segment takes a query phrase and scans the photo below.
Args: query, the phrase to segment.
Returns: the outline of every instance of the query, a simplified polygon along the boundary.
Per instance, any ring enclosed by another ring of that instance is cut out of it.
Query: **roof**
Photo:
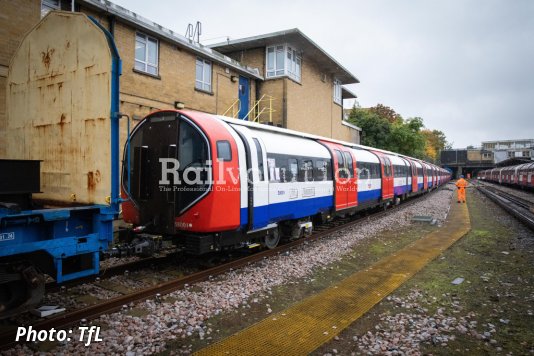
[[[190,40],[183,36],[172,31],[133,12],[111,2],[106,0],[78,0],[79,3],[104,11],[119,18],[124,22],[152,35],[165,40],[182,48],[189,50],[194,53],[219,64],[233,69],[237,72],[246,76],[258,79],[263,80],[263,76],[260,74],[258,69],[245,66],[231,58],[210,48]]]
[[[254,48],[260,47],[264,47],[275,44],[286,43],[290,43],[302,50],[303,56],[311,58],[322,67],[327,69],[333,75],[344,84],[360,83],[355,75],[350,72],[330,55],[297,28],[281,31],[255,36],[218,43],[208,46],[224,53],[226,53]]]
[[[342,86],[342,99],[356,99],[357,97],[357,95],[350,90],[345,87]]]

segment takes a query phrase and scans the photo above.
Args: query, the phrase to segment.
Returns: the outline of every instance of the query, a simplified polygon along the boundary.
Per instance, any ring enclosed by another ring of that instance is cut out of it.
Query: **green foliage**
[[[444,133],[438,130],[429,130],[424,127],[423,119],[418,117],[403,119],[402,116],[389,107],[380,104],[371,108],[362,108],[354,106],[349,117],[348,121],[362,128],[362,135],[361,144],[369,146],[379,148],[435,162],[439,156],[439,152],[447,146],[446,138]]]

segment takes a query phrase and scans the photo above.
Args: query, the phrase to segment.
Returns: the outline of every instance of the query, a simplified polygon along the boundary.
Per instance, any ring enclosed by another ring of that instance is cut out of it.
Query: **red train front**
[[[199,233],[224,231],[238,229],[240,222],[240,177],[238,173],[238,156],[236,142],[223,123],[209,118],[203,113],[172,110],[156,112],[148,116],[136,126],[130,137],[130,153],[126,148],[123,173],[123,197],[130,199],[123,204],[123,215],[125,221],[142,226],[142,230],[153,234],[174,235],[178,230]]]

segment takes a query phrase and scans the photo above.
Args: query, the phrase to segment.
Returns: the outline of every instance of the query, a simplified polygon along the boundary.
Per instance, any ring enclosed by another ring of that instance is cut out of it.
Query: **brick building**
[[[9,62],[24,35],[50,10],[78,11],[93,17],[112,33],[123,62],[120,97],[121,111],[137,121],[153,110],[173,108],[186,108],[265,123],[354,142],[359,142],[359,128],[342,121],[342,99],[356,97],[341,84],[358,83],[357,79],[318,46],[297,29],[259,37],[284,44],[284,56],[291,54],[283,73],[277,72],[272,75],[265,64],[268,47],[254,51],[244,48],[244,43],[253,44],[249,39],[241,40],[241,47],[238,51],[233,44],[227,44],[218,51],[180,35],[115,4],[104,0],[4,0],[0,17],[0,158],[5,156],[4,144],[7,124],[6,103],[7,77]],[[230,52],[225,56],[221,51]]]
[[[242,63],[258,68],[265,80],[258,83],[257,98],[273,97],[274,113],[269,117],[260,117],[260,122],[271,118],[275,125],[291,129],[352,142],[359,142],[359,128],[346,122],[343,117],[343,100],[357,97],[342,85],[359,83],[358,79],[297,28],[288,30],[224,42],[210,47],[229,56]]]

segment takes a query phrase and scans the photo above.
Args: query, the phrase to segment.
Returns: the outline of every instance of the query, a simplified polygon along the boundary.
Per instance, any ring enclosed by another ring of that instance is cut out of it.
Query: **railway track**
[[[522,222],[533,231],[534,229],[534,204],[531,200],[525,199],[507,191],[502,190],[495,186],[486,183],[476,182],[474,184],[478,191],[482,192],[485,195],[500,206],[510,214]]]
[[[116,312],[128,307],[129,305],[149,299],[157,299],[164,295],[168,294],[199,282],[205,281],[229,271],[240,268],[267,258],[284,253],[302,244],[327,237],[339,231],[365,223],[370,219],[378,219],[393,211],[410,206],[418,201],[424,194],[412,198],[398,206],[394,206],[387,210],[380,210],[372,214],[358,217],[354,219],[344,218],[335,220],[328,225],[322,225],[311,236],[291,241],[271,250],[265,250],[222,264],[184,276],[167,281],[154,286],[135,291],[131,293],[105,300],[100,303],[71,311],[46,319],[39,320],[32,324],[33,330],[65,329],[97,318],[102,315]],[[0,350],[11,348],[15,346],[16,327],[0,333]],[[141,264],[148,266],[159,260],[150,258],[114,267],[110,273],[120,274],[127,270],[137,267]]]
[[[134,261],[115,265],[102,269],[98,276],[89,276],[66,282],[59,284],[55,282],[49,282],[44,286],[47,293],[59,292],[62,287],[69,288],[83,284],[83,283],[94,282],[96,278],[108,278],[123,274],[127,271],[134,271],[150,267],[156,265],[165,264],[174,259],[175,253],[171,253],[161,256],[157,256],[144,258]]]

